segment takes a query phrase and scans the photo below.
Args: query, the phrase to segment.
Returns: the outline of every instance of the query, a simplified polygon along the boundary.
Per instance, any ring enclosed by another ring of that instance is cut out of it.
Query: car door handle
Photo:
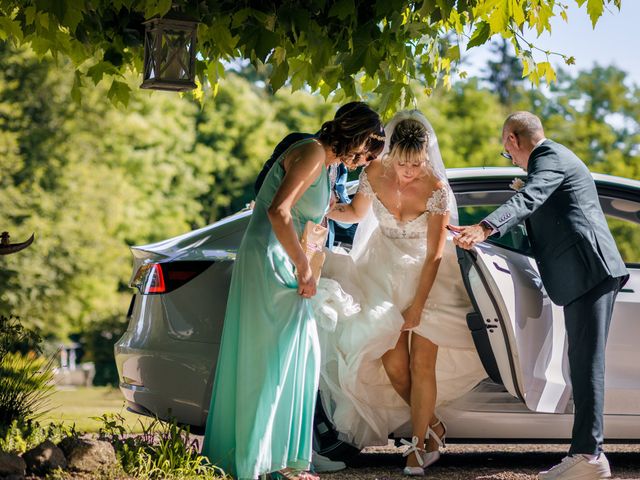
[[[634,290],[630,288],[622,288],[620,291],[620,293],[634,293]]]
[[[506,268],[502,267],[499,265],[494,261],[493,264],[496,269],[502,272],[509,274],[511,274],[511,272]]]

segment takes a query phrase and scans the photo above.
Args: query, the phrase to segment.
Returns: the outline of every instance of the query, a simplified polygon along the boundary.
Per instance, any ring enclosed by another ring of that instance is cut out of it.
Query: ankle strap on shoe
[[[412,438],[412,442],[410,442],[405,439],[401,439],[401,444],[409,446],[409,448],[402,454],[404,458],[412,453],[414,453],[417,459],[419,466],[423,467],[424,461],[421,454],[423,449],[418,448],[419,437],[415,436]]]

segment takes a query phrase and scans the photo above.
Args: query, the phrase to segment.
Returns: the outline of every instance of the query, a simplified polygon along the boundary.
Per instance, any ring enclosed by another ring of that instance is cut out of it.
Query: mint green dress
[[[289,151],[314,139],[305,139],[295,144],[277,160],[267,175],[258,195],[250,222],[236,257],[227,304],[224,326],[202,452],[210,461],[238,479],[256,479],[259,475],[288,467],[308,470],[312,451],[312,426],[320,369],[320,353],[317,328],[310,300],[298,295],[294,266],[273,231],[266,212],[284,177],[282,161]],[[292,211],[296,232],[300,235],[307,221],[320,222],[329,207],[330,187],[327,170],[322,168],[322,173],[297,202]]]

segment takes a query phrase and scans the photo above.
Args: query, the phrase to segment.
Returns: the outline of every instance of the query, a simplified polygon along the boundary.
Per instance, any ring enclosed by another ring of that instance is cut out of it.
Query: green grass
[[[101,416],[105,413],[120,413],[126,420],[126,427],[137,434],[142,432],[141,420],[147,426],[152,420],[148,418],[126,411],[124,398],[118,389],[109,387],[77,387],[79,388],[59,389],[55,390],[47,408],[51,410],[38,419],[43,426],[49,423],[63,423],[70,426],[75,423],[76,430],[80,432],[97,432],[101,425],[100,421],[90,418]]]

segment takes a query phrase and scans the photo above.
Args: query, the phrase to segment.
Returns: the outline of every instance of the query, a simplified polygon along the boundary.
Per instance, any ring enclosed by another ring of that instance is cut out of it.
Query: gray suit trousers
[[[603,435],[603,427],[605,364],[605,348],[616,296],[621,286],[621,278],[608,277],[586,293],[564,307],[565,323],[568,341],[568,354],[575,412],[570,454],[597,454],[602,451]]]

